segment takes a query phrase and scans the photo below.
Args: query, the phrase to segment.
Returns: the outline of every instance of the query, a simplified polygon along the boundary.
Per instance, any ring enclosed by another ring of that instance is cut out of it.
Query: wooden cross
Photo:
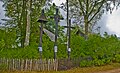
[[[58,50],[57,46],[57,42],[58,32],[58,22],[64,18],[60,18],[59,14],[58,16],[58,10],[60,9],[56,8],[56,14],[54,15],[55,16],[50,18],[54,18],[55,24],[56,25],[55,28],[55,37],[54,50],[54,59],[58,58],[56,57],[57,53],[57,48]]]
[[[71,32],[71,28],[75,28],[76,27],[71,27],[71,20],[69,19],[68,25],[63,27],[67,28],[67,48],[68,54],[68,58],[70,58],[70,53],[71,51],[70,44]]]

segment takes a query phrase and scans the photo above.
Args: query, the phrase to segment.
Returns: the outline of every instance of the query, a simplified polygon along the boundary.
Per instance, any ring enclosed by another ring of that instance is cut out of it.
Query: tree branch
[[[88,0],[86,2],[86,13],[88,17],[88,9],[89,7]]]
[[[91,15],[91,14],[93,11],[96,5],[100,4],[101,3],[103,2],[101,1],[102,2],[95,3],[92,7],[91,11],[87,14],[90,15]],[[90,16],[88,16],[88,17],[89,17]]]
[[[101,9],[103,5],[103,3],[107,0],[103,0],[101,3],[100,7],[98,9],[91,19],[88,21],[88,23],[92,21],[97,14],[98,14]]]
[[[79,2],[80,7],[84,16],[85,16],[85,14],[84,9],[80,0],[78,0]]]

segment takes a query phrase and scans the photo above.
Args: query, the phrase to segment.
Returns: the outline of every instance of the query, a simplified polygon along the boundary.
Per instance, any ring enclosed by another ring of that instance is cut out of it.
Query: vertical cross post
[[[58,48],[57,43],[58,31],[58,22],[61,21],[59,20],[64,18],[60,18],[59,14],[58,16],[58,8],[56,8],[56,13],[53,18],[54,18],[55,24],[55,37],[54,50],[54,59],[58,58],[57,57],[57,52]]]
[[[70,41],[71,35],[70,37],[71,33],[71,28],[70,30],[71,26],[71,20],[69,20],[68,33],[68,57],[70,60],[70,54],[71,50],[70,45]]]
[[[40,28],[40,41],[38,49],[39,49],[40,55],[40,59],[42,59],[42,41],[43,29],[43,24],[47,23],[46,16],[45,18],[44,10],[42,10],[41,15],[38,21],[36,21],[41,23],[41,24],[39,28]]]
[[[68,29],[67,38],[67,49],[68,55],[68,59],[70,59],[70,55],[71,51],[70,44],[71,32],[71,28],[75,29],[73,28],[75,27],[71,27],[71,19],[69,19],[69,25],[67,26],[63,26]]]
[[[43,52],[42,47],[42,41],[43,29],[43,24],[42,22],[40,27],[39,25],[40,31],[40,40],[39,49],[40,55],[40,59],[42,59],[42,50]]]
[[[67,4],[67,27],[69,24],[69,11],[68,0],[66,0]],[[68,30],[67,28],[67,32],[68,34]]]
[[[57,50],[58,48],[57,43],[58,31],[58,27],[59,17],[58,12],[58,8],[56,8],[56,13],[54,17],[55,23],[55,37],[54,50],[54,59],[58,58],[56,57],[57,55]]]
[[[68,58],[70,58],[70,54],[71,50],[70,45],[70,29],[71,25],[70,27],[71,21],[70,19],[69,21],[69,9],[68,0],[66,0],[67,4],[67,48],[68,54]],[[69,24],[69,22],[70,22],[70,23]]]

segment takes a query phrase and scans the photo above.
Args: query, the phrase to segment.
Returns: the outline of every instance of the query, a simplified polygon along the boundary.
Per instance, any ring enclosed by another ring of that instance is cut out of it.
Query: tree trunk
[[[26,33],[24,46],[29,46],[30,34],[30,20],[31,22],[30,13],[30,9],[31,5],[30,7],[31,1],[32,0],[29,0],[27,6],[28,10],[27,8],[27,20]]]
[[[86,9],[84,21],[86,22],[84,22],[85,24],[85,34],[87,37],[88,33],[88,29],[89,31],[88,24],[88,10],[89,4],[89,0],[86,0]]]
[[[85,27],[85,35],[88,35],[88,31],[89,29],[88,26],[89,28],[88,21],[88,17],[86,15],[84,19]]]
[[[24,47],[25,37],[25,33],[26,21],[26,2],[27,1],[23,0],[23,5],[22,12],[23,12],[22,16],[22,20],[21,24],[22,22],[21,29],[21,47],[23,48]]]

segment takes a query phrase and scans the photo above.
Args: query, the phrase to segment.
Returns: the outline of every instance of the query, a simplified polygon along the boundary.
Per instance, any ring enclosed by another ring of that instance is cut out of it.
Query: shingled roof
[[[55,42],[55,34],[54,34],[48,30],[44,28],[43,27],[43,32],[49,37],[51,41]]]

